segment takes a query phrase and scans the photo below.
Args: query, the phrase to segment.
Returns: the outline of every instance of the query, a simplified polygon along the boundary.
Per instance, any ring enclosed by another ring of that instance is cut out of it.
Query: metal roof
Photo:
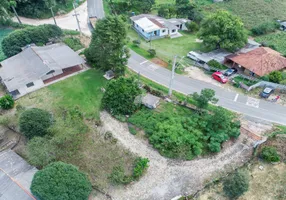
[[[7,88],[10,92],[20,88],[24,86],[28,83],[32,82],[39,79],[48,72],[52,70],[59,69],[63,69],[86,63],[80,56],[67,46],[63,44],[54,44],[50,45],[41,47],[33,46],[29,46],[23,50],[23,51],[16,55],[1,62],[0,75],[3,81]]]
[[[0,153],[0,200],[35,200],[35,198],[31,195],[30,191],[30,187],[33,177],[37,170],[35,167],[31,166],[24,160],[12,150],[7,150]]]

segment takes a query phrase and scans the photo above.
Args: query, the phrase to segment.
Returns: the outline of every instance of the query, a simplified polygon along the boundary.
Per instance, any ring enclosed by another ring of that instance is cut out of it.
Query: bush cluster
[[[15,103],[13,97],[10,95],[6,95],[0,98],[0,107],[3,109],[7,110],[13,108]]]
[[[125,185],[130,183],[131,182],[139,179],[144,173],[147,169],[148,167],[149,159],[147,158],[137,157],[134,162],[133,171],[132,175],[126,175],[124,168],[122,166],[118,166],[114,167],[112,172],[109,177],[110,181],[114,184],[116,185],[123,184]]]
[[[210,60],[207,64],[211,67],[213,67],[217,69],[220,69],[223,70],[228,68],[224,65],[215,60]]]
[[[48,112],[44,110],[36,108],[32,108],[25,111],[20,115],[19,122],[20,132],[24,134],[28,139],[31,139],[36,136],[43,136],[47,134],[48,133],[48,129],[52,124],[53,120],[52,119],[52,115]]]
[[[67,45],[72,49],[75,51],[77,51],[83,48],[84,47],[81,42],[79,38],[71,37],[68,37],[64,38],[63,42]]]
[[[265,22],[251,29],[252,34],[258,36],[258,35],[262,35],[273,32],[279,28],[280,26],[281,25],[277,22],[275,21],[271,21],[269,22]]]
[[[143,88],[149,93],[158,97],[163,97],[164,95],[161,91],[157,90],[154,89],[147,85],[144,85]]]
[[[10,57],[17,54],[21,52],[21,48],[26,46],[26,45],[34,43],[37,44],[43,44],[47,43],[50,39],[58,37],[62,35],[62,31],[58,26],[47,24],[43,25],[42,25],[34,27],[30,27],[23,29],[16,30],[11,33],[6,37],[3,39],[2,43],[2,47],[4,54],[8,57]]]
[[[268,75],[269,79],[269,81],[276,83],[280,84],[279,83],[284,80],[283,79],[282,72],[281,71],[274,71],[272,72]]]
[[[261,156],[265,161],[272,162],[276,162],[280,161],[280,157],[278,153],[277,152],[276,148],[268,146],[267,146],[263,148],[261,152]]]
[[[203,151],[207,150],[211,152],[219,152],[221,149],[221,143],[233,137],[235,138],[239,136],[240,132],[239,127],[240,127],[239,123],[234,121],[234,116],[224,109],[220,107],[214,110],[212,114],[205,115],[201,115],[192,112],[186,108],[167,103],[162,105],[161,106],[160,112],[158,112],[144,108],[132,115],[128,120],[132,124],[144,130],[148,137],[151,144],[163,155],[167,157],[185,159],[190,160],[203,153]]]
[[[53,200],[57,199],[66,200],[84,200],[88,199],[89,195],[92,190],[92,186],[86,175],[78,170],[78,168],[72,165],[61,162],[55,162],[38,171],[34,176],[32,182],[31,187],[31,191],[37,199],[46,200]]]

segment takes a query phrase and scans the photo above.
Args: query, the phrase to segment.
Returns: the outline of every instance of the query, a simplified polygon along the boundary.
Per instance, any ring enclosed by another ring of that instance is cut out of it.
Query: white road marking
[[[142,65],[148,62],[148,60],[144,61],[139,64]]]
[[[251,106],[256,108],[260,108],[259,107],[260,100],[255,98],[249,97],[248,96],[246,104],[247,106]]]
[[[237,101],[239,94],[236,94],[235,98],[234,99],[235,103]]]
[[[158,66],[152,64],[147,67],[150,71],[151,70],[154,71],[159,68],[158,67]]]

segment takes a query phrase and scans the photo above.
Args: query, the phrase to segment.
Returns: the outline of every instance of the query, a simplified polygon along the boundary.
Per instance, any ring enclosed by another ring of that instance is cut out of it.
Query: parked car
[[[270,87],[265,87],[263,91],[260,93],[260,97],[264,98],[268,98],[274,91],[274,88]]]
[[[229,80],[220,72],[214,72],[212,75],[213,78],[218,81],[222,83],[225,83]]]
[[[195,61],[199,61],[200,60],[196,57],[197,53],[196,52],[190,51],[187,55],[187,57]]]
[[[237,74],[237,69],[233,68],[229,68],[231,69],[227,69],[224,73],[225,76],[231,76],[235,74],[236,72]]]

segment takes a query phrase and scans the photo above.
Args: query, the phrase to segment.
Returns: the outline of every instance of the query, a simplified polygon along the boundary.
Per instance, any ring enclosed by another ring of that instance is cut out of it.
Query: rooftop
[[[29,46],[23,50],[23,51],[16,55],[1,62],[0,75],[6,86],[9,91],[17,90],[20,86],[25,85],[29,82],[40,79],[44,75],[50,71],[58,69],[63,69],[85,63],[85,62],[80,56],[67,46],[63,44],[55,44],[41,47],[33,46]]]

